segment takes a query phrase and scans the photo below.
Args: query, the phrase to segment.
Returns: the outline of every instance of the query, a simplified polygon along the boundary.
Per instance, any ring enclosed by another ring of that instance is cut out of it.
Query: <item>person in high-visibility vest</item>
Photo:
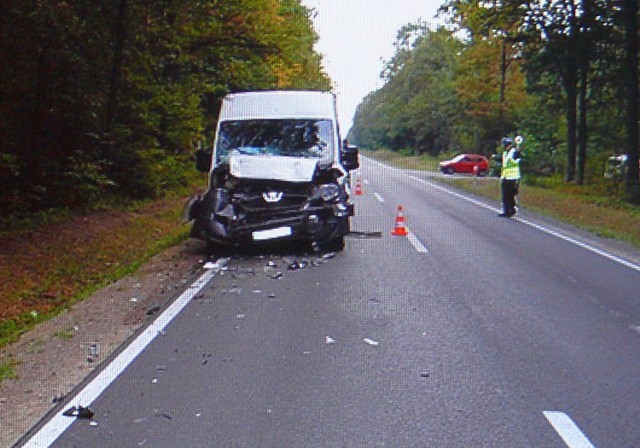
[[[502,217],[513,217],[516,213],[516,202],[515,197],[518,193],[519,182],[521,175],[520,169],[521,155],[519,147],[514,146],[514,141],[508,137],[503,140],[504,151],[502,155],[501,180],[502,210],[498,215]],[[516,137],[521,144],[522,137]]]

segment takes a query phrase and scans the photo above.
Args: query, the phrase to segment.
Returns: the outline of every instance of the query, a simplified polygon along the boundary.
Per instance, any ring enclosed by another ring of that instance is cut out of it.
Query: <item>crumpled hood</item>
[[[311,182],[319,159],[312,159],[284,156],[240,155],[231,155],[229,159],[230,174],[236,178],[254,179],[275,180],[293,182]]]

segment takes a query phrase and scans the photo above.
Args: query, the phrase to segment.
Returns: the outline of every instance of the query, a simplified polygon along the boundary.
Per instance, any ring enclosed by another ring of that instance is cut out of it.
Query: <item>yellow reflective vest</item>
[[[521,176],[520,169],[520,163],[521,159],[518,151],[516,148],[512,148],[508,151],[503,152],[502,159],[501,178],[504,179],[515,180],[519,180]],[[516,154],[518,152],[516,159]]]

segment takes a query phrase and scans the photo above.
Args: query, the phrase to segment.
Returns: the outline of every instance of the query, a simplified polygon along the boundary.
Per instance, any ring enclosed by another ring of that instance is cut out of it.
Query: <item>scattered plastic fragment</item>
[[[89,363],[93,363],[96,359],[98,356],[98,343],[96,342],[91,342],[88,348],[88,353],[87,362]]]
[[[330,336],[326,336],[325,339],[326,344],[334,344],[336,342],[335,339],[331,338]]]
[[[157,378],[153,378],[152,381],[153,384],[157,384],[158,383],[158,379]]]
[[[271,276],[272,279],[278,279],[283,277],[283,273],[282,272],[278,272]]]
[[[295,261],[288,265],[288,270],[296,270],[300,269],[300,266],[299,262]]]
[[[244,314],[237,314],[236,317],[238,319],[243,319],[247,316]]]
[[[80,406],[76,407],[77,406],[73,406],[62,413],[63,415],[69,417],[75,417],[79,419],[90,419],[96,414],[92,411],[87,407]]]
[[[98,423],[96,421],[92,420],[91,420],[89,424],[91,426],[98,426]]]
[[[329,252],[322,255],[322,259],[330,259],[335,257],[336,253],[334,252]]]
[[[276,295],[273,293],[271,293],[266,297],[271,298],[276,298]]]
[[[132,297],[129,301],[133,303],[137,302],[139,300],[135,297]]]
[[[172,416],[169,414],[165,412],[156,412],[156,416],[161,417],[162,417],[168,420],[172,420]]]
[[[379,344],[379,342],[368,338],[364,338],[363,341],[368,344],[372,346],[378,346]]]
[[[424,371],[420,373],[420,377],[427,378],[429,377],[429,373],[425,371]]]

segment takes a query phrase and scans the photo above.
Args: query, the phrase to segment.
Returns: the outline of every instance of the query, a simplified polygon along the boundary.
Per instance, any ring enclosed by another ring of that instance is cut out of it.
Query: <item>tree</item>
[[[395,44],[396,52],[381,75],[386,82],[382,88],[368,96],[357,109],[351,134],[353,140],[366,147],[386,147],[393,150],[409,149],[418,154],[424,153],[437,154],[449,149],[455,137],[454,127],[460,115],[460,104],[457,100],[454,82],[462,44],[451,32],[443,28],[433,31],[420,24],[410,24],[400,30]]]
[[[627,95],[626,117],[627,139],[627,152],[629,159],[629,166],[626,183],[627,196],[630,201],[640,204],[640,193],[638,161],[639,157],[639,151],[638,120],[639,116],[638,103],[640,97],[639,93],[638,56],[639,45],[638,30],[638,18],[639,8],[636,0],[623,0],[621,14],[623,19],[625,34],[625,83]]]
[[[0,108],[0,213],[3,217],[20,210],[60,207],[89,207],[110,197],[149,197],[184,183],[193,142],[211,138],[221,98],[229,91],[280,88],[330,89],[330,81],[322,69],[320,56],[312,48],[317,39],[311,24],[312,11],[302,6],[299,0],[208,0],[164,0],[136,2],[125,0],[25,1],[7,0],[0,3],[0,96],[4,99]]]

